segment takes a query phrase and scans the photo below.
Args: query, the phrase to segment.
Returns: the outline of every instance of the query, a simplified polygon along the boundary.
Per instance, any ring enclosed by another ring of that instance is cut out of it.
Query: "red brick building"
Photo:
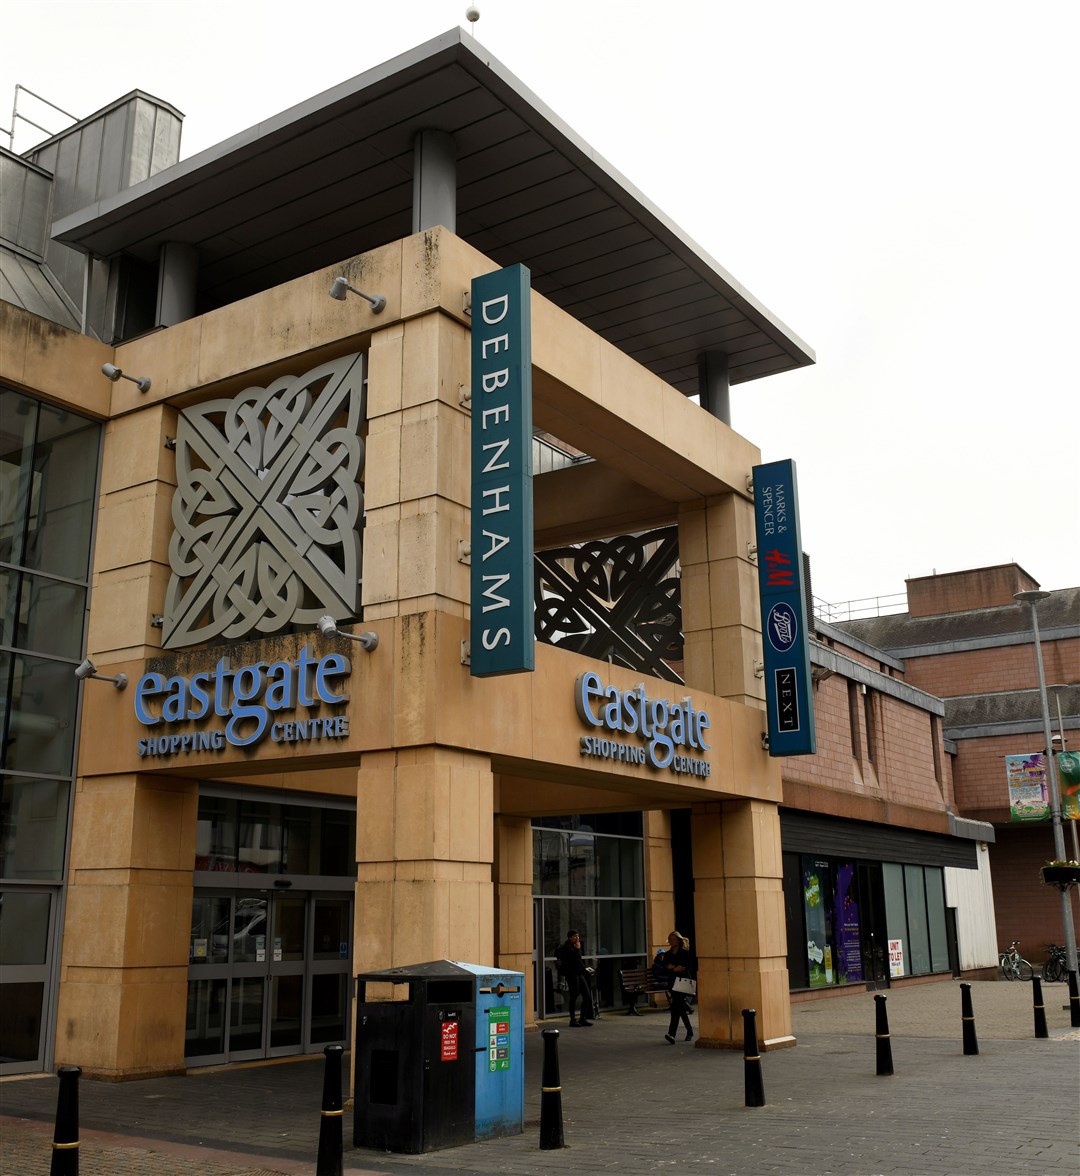
[[[942,699],[945,745],[950,753],[956,814],[994,825],[996,836],[991,855],[997,938],[1002,946],[1018,938],[1024,954],[1033,961],[1044,960],[1046,943],[1062,941],[1062,912],[1058,890],[1042,885],[1038,867],[1056,855],[1051,823],[1018,824],[1011,820],[1004,757],[1045,751],[1045,729],[1039,693],[1030,605],[1015,601],[1014,594],[1039,588],[1037,582],[1015,563],[907,580],[908,611],[900,614],[843,622],[841,629],[885,651],[902,666],[906,682]],[[1052,729],[1074,751],[1080,744],[1080,586],[1051,592],[1036,605]],[[1066,821],[1064,832],[1067,857],[1076,855],[1075,822]],[[1080,909],[1072,892],[1074,921],[1080,924]]]

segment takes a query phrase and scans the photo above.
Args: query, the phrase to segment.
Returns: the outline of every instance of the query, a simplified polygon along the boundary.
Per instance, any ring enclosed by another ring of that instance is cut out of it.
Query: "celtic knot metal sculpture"
[[[292,624],[312,624],[325,613],[339,620],[356,616],[360,606],[362,487],[365,450],[360,434],[366,415],[363,355],[353,354],[320,366],[300,376],[285,376],[266,388],[251,387],[235,397],[203,403],[180,413],[176,444],[177,487],[171,504],[174,529],[169,551],[172,573],[166,596],[163,645],[177,649],[213,639],[270,635]]]
[[[678,564],[678,528],[667,527],[640,534],[537,552],[534,561],[535,625],[536,639],[681,683],[683,678],[671,663],[682,662],[683,650],[680,580],[674,572]]]

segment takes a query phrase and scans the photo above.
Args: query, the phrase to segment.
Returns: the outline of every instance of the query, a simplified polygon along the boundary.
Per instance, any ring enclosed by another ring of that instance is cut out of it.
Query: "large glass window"
[[[943,872],[940,867],[883,863],[788,853],[784,855],[785,880],[784,884],[789,942],[789,969],[793,986],[816,988],[844,984],[884,981],[888,978],[949,971]]]
[[[352,810],[239,799],[200,794],[196,840],[196,870],[226,873],[280,874],[349,877],[355,876],[355,814]]]
[[[594,969],[596,989],[601,1005],[610,1006],[623,999],[617,973],[623,968],[640,966],[646,962],[643,840],[641,813],[546,818],[534,822],[533,837],[534,895],[537,909],[538,993],[541,1016],[565,1011],[565,995],[555,967],[555,952],[571,928],[580,931],[586,963]]]
[[[60,880],[63,874],[67,811],[70,782],[66,780],[0,776],[0,877],[25,881]]]
[[[82,658],[101,427],[88,418],[0,387],[0,876],[4,881],[3,953],[30,951],[34,959],[5,960],[0,985],[0,1073],[45,1067],[57,943],[50,912],[55,912],[63,878],[76,739],[79,684],[72,671]],[[15,930],[25,905],[37,912],[26,929]]]

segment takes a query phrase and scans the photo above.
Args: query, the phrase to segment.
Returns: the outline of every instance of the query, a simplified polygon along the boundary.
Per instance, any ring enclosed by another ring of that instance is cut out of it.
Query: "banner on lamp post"
[[[1020,755],[1005,755],[1005,760],[1010,809],[1010,821],[1015,822],[1045,822],[1051,817],[1045,757],[1041,752]]]
[[[795,466],[791,459],[752,467],[753,471],[764,672],[770,756],[784,756],[816,753],[816,738],[810,681],[809,639],[798,509],[798,499]]]
[[[1080,756],[1073,752],[1062,752],[1057,756],[1058,780],[1060,790],[1062,815],[1063,819],[1080,820]]]
[[[472,312],[471,363],[472,374],[470,674],[478,677],[530,671],[534,669],[532,426],[530,271],[520,263],[473,279],[471,286]]]

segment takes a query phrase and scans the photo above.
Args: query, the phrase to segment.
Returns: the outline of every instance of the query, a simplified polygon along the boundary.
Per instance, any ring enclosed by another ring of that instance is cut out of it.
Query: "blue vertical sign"
[[[522,265],[514,265],[472,280],[471,613],[470,635],[472,676],[486,676],[527,671],[534,669],[532,426],[530,271]]]
[[[794,461],[788,460],[753,467],[753,473],[765,679],[770,755],[781,756],[816,753],[816,739],[810,682],[809,640],[798,510],[797,482]]]

